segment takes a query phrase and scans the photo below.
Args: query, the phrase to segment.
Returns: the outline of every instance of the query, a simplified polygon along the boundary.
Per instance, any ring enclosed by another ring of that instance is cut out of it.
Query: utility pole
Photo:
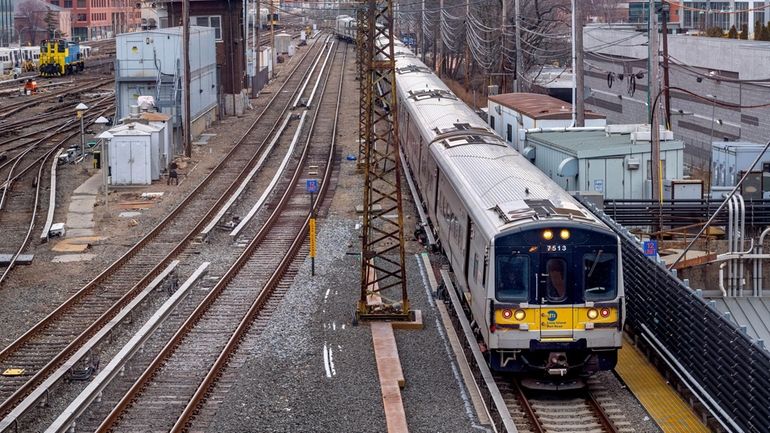
[[[521,34],[520,24],[521,26],[520,15],[520,0],[514,0],[514,15],[516,38],[515,44],[516,48],[516,62],[514,78],[514,92],[521,92],[520,77],[523,73],[522,68]]]
[[[507,83],[505,66],[506,64],[505,57],[506,43],[505,30],[507,18],[506,14],[507,12],[507,5],[506,0],[502,0],[501,3],[501,44],[500,67],[500,74],[501,78],[500,87],[499,93],[502,94],[506,93],[506,87]],[[518,57],[518,51],[517,54]]]
[[[255,59],[255,73],[252,79],[252,97],[256,99],[258,92],[259,78],[261,69],[260,66],[261,58],[260,39],[259,35],[261,26],[260,19],[260,7],[261,5],[260,0],[256,0],[256,6],[254,22],[255,30],[255,34],[253,44],[253,48]]]
[[[669,16],[670,5],[664,2],[661,6],[662,8],[662,31],[663,53],[663,82],[664,86],[665,108],[666,121],[665,124],[667,129],[672,129],[671,118],[670,95],[669,85],[670,87],[669,75],[668,39],[667,35],[668,33],[667,23]]]
[[[183,7],[182,15],[183,23],[183,86],[183,133],[184,155],[190,158],[192,147],[191,131],[190,94],[190,36],[190,0],[183,0]]]
[[[425,0],[421,0],[421,24],[420,31],[422,36],[421,39],[421,59],[424,64],[426,60],[425,43],[425,37],[423,27],[425,24]]]
[[[466,41],[465,48],[465,54],[464,77],[464,81],[466,92],[470,87],[470,77],[471,59],[470,46]],[[470,15],[470,2],[466,2],[466,21]],[[474,100],[474,110],[477,108]],[[467,25],[465,30],[467,33]]]
[[[443,64],[445,52],[443,40],[443,26],[441,25],[443,20],[444,0],[440,0],[439,3],[440,9],[438,15],[438,34],[436,37],[439,48],[439,53],[438,58],[436,62],[437,68],[437,74],[440,78],[443,74]]]
[[[657,105],[657,99],[659,92],[659,53],[658,30],[657,16],[655,4],[655,0],[649,0],[649,21],[650,25],[649,38],[649,46],[650,74],[648,74],[648,97],[651,102],[650,111],[651,144],[652,188],[652,196],[654,200],[662,200],[662,196],[661,192],[662,186],[660,157],[659,123]]]
[[[275,66],[277,58],[277,54],[275,51],[275,39],[274,18],[274,0],[270,0],[269,14],[271,37],[271,55],[273,67],[272,69],[275,75]]]
[[[584,58],[583,35],[583,18],[581,2],[577,0],[573,12],[575,16],[574,24],[576,25],[575,30],[575,63],[573,66],[573,72],[575,75],[575,100],[573,104],[575,111],[575,126],[580,127],[585,126],[585,112],[584,101],[585,97],[584,92]]]

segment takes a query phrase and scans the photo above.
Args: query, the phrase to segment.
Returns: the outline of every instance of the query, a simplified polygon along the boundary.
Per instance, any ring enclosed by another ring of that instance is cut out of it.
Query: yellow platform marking
[[[623,380],[659,426],[666,433],[709,433],[710,431],[693,412],[690,407],[672,388],[667,385],[665,380],[655,368],[649,364],[643,354],[639,352],[637,348],[626,341],[620,352],[616,370]]]

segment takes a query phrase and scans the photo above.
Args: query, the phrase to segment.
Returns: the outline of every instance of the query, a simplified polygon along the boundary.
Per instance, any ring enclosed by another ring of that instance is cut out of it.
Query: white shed
[[[152,184],[152,156],[152,133],[136,129],[130,124],[128,128],[117,131],[109,131],[113,136],[109,144],[108,152],[112,185],[127,185]]]
[[[164,113],[150,112],[144,112],[140,114],[140,119],[147,121],[150,125],[160,129],[160,169],[163,173],[174,156],[176,151],[173,140],[173,128],[170,122],[170,116]]]
[[[651,199],[651,160],[650,129],[649,125],[610,125],[604,130],[593,130],[527,133],[524,155],[563,188],[569,191],[594,191],[604,194],[605,199]],[[662,173],[664,180],[683,179],[683,154],[684,144],[679,140],[674,140],[671,131],[661,130],[661,149]]]
[[[135,122],[119,125],[111,129],[110,133],[114,135],[118,132],[129,130],[146,132],[151,135],[151,151],[150,156],[151,178],[153,180],[157,180],[160,178],[161,164],[162,143],[165,137],[161,127]]]
[[[518,151],[522,151],[519,129],[566,127],[572,126],[572,105],[568,103],[547,95],[530,93],[509,93],[490,96],[488,100],[488,125],[501,137]],[[606,116],[587,110],[585,114],[585,126],[590,127],[595,126],[603,128],[606,124]]]

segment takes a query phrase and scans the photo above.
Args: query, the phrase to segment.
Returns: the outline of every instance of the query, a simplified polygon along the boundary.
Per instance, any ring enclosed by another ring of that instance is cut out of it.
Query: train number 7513
[[[567,251],[567,246],[565,245],[547,245],[547,247],[546,251],[549,252],[563,252]]]

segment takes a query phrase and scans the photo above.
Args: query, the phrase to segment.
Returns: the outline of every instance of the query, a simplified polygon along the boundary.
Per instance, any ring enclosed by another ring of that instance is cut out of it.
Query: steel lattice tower
[[[368,36],[368,17],[367,12],[368,4],[364,3],[357,10],[356,54],[357,66],[357,78],[359,81],[360,97],[358,140],[359,145],[358,160],[359,167],[363,167],[365,163],[365,140],[367,124],[366,125],[367,108],[371,103],[371,101],[366,101],[364,88],[371,87],[370,78],[372,77],[366,71],[366,58],[369,53],[367,48]]]
[[[386,319],[409,320],[410,312],[405,276],[405,257],[398,131],[397,101],[395,89],[395,59],[394,52],[392,0],[368,0],[365,36],[366,46],[362,48],[361,55],[365,78],[361,83],[361,97],[364,108],[364,185],[361,290],[356,316],[361,319]],[[370,296],[380,296],[381,303],[370,302]]]

